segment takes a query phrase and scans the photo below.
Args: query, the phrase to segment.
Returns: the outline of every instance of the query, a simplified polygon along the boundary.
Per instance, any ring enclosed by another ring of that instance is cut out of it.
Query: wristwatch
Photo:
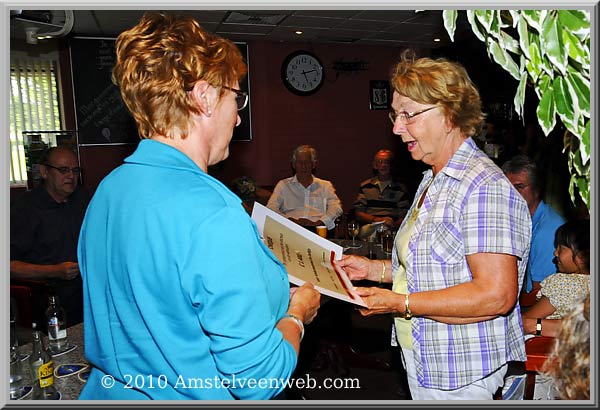
[[[412,317],[413,316],[409,306],[409,293],[405,294],[405,310],[403,314],[403,318],[407,320],[410,320]]]
[[[536,323],[536,331],[535,336],[541,336],[542,334],[542,320],[541,318],[537,318]]]

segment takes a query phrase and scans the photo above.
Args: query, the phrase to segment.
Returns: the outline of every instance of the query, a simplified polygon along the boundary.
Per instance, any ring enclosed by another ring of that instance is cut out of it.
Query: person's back
[[[263,295],[282,295],[276,289],[288,285],[285,270],[280,268],[281,281],[273,281],[272,276],[256,277],[256,272],[266,273],[264,267],[256,266],[260,259],[248,255],[270,255],[256,234],[255,228],[235,196],[219,182],[203,172],[177,150],[155,141],[145,140],[140,143],[141,148],[103,181],[96,192],[83,225],[79,251],[86,293],[86,356],[95,366],[81,399],[233,399],[229,388],[215,385],[234,374],[239,380],[269,376],[284,379],[290,375],[296,363],[295,353],[291,347],[265,358],[264,347],[282,344],[280,332],[263,332],[247,339],[257,325],[274,319],[264,305],[268,300],[272,307],[287,306],[287,301],[264,299]],[[123,380],[140,374],[163,375],[164,380],[154,379],[154,384],[164,383],[165,387],[152,390],[146,387],[103,389],[97,379],[107,375]],[[230,323],[232,309],[251,312],[243,323]],[[230,332],[238,335],[238,339],[219,336]],[[185,247],[179,238],[193,238]],[[218,362],[210,351],[220,351]],[[164,157],[157,165],[157,153]],[[197,387],[185,388],[192,382]],[[240,395],[249,394],[238,388]],[[145,163],[151,156],[154,163]]]

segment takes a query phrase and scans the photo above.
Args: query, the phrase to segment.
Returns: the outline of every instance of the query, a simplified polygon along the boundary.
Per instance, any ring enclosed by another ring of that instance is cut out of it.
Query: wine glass
[[[383,249],[383,234],[387,229],[386,225],[382,223],[376,226],[376,236],[378,245],[382,246]]]
[[[351,237],[352,237],[352,248],[356,248],[356,244],[355,239],[358,236],[359,232],[359,224],[355,221],[349,221],[347,225],[348,232]]]

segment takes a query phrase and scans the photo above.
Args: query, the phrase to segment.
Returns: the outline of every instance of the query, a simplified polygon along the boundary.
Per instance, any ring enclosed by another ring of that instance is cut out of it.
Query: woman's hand
[[[373,270],[373,264],[375,263],[379,266],[378,275],[380,275],[381,267],[381,262],[372,260],[362,256],[352,255],[344,255],[341,260],[334,260],[333,264],[335,268],[342,270],[346,273],[349,279],[353,281],[364,280],[379,281],[380,277],[371,272]]]
[[[304,322],[302,323],[309,324],[314,319],[320,306],[320,294],[310,282],[305,282],[302,286],[290,289],[290,303],[288,313],[296,316]]]
[[[367,308],[358,309],[362,316],[369,316],[378,314],[397,313],[404,313],[404,299],[405,295],[396,293],[390,290],[377,287],[357,287],[355,289],[358,295],[360,295],[367,305]]]

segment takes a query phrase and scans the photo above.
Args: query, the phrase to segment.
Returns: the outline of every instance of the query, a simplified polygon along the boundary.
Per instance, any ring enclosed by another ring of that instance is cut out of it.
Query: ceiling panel
[[[422,47],[435,48],[449,40],[444,28],[441,10],[432,10],[415,13],[414,10],[390,9],[346,10],[287,10],[283,9],[207,10],[192,8],[186,10],[165,10],[173,13],[193,15],[208,31],[216,32],[236,41],[247,41],[258,39],[277,41],[302,42],[301,41],[389,45],[396,43],[415,43]],[[121,32],[135,25],[146,10],[132,9],[98,10],[82,10],[74,10],[74,25],[69,35],[115,37]],[[25,29],[32,25],[40,26],[39,33],[57,31],[55,26],[44,27],[42,23],[10,17],[11,39],[25,40]],[[58,10],[41,11],[50,15],[54,21],[64,21],[64,11]],[[458,21],[457,34],[469,25],[460,17]],[[432,42],[434,37],[443,37],[444,41],[437,43]],[[295,34],[296,30],[305,31],[301,37]]]

